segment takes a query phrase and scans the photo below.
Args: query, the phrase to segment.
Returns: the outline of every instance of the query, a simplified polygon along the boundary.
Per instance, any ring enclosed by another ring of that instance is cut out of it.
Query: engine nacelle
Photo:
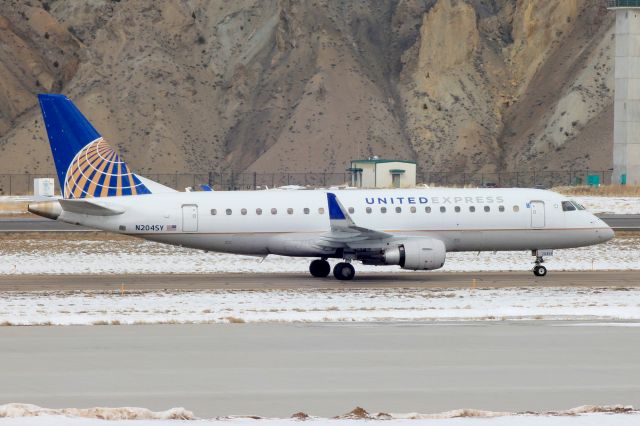
[[[405,242],[398,246],[391,248],[385,250],[383,254],[384,264],[391,265],[400,265],[402,269],[415,270],[435,270],[444,266],[446,255],[446,248],[442,241],[435,239],[413,239]]]

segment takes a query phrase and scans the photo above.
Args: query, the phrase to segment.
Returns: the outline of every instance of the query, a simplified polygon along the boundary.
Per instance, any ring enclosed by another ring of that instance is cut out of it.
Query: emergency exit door
[[[531,224],[532,228],[545,228],[545,203],[542,201],[530,201],[531,220]]]
[[[182,205],[182,232],[198,232],[198,205]]]

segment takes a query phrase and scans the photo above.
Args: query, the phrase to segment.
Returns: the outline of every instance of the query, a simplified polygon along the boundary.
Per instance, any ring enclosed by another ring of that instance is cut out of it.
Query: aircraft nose
[[[611,227],[605,224],[601,231],[599,231],[599,232],[603,239],[603,241],[608,241],[614,238],[615,237],[615,233]]]
[[[615,233],[612,228],[608,225],[600,218],[596,218],[597,222],[596,234],[598,238],[601,242],[609,241],[615,237]]]

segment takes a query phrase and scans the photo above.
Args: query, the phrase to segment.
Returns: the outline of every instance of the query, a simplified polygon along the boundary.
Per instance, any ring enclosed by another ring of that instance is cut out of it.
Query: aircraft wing
[[[357,226],[348,213],[335,194],[331,193],[327,193],[328,211],[329,211],[331,231],[322,236],[318,245],[324,248],[329,247],[335,248],[346,247],[353,245],[360,245],[357,243],[370,242],[378,242],[394,237],[391,234]]]

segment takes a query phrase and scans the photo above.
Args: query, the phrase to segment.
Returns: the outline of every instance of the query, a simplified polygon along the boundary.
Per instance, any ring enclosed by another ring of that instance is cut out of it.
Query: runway
[[[640,287],[640,271],[635,271],[595,271],[561,272],[552,271],[544,278],[535,277],[529,272],[471,272],[467,273],[441,272],[427,272],[383,274],[379,273],[358,274],[354,280],[347,282],[335,280],[331,277],[323,279],[313,278],[307,274],[247,274],[143,274],[61,275],[0,275],[0,291],[98,290],[147,290],[170,289],[195,290],[210,289],[248,290],[257,289],[309,289],[406,288],[497,288],[531,286],[552,287]]]
[[[375,412],[437,412],[460,408],[475,408],[499,411],[554,410],[589,404],[640,404],[640,327],[613,327],[587,323],[511,322],[497,323],[362,325],[205,325],[37,327],[0,327],[0,365],[5,366],[0,384],[0,402],[26,402],[48,407],[138,406],[159,410],[182,406],[203,417],[239,414],[286,417],[297,411],[330,417],[360,406]]]
[[[0,218],[0,233],[6,233],[41,232],[103,232],[89,228],[58,221],[33,216],[31,217],[18,217]]]

